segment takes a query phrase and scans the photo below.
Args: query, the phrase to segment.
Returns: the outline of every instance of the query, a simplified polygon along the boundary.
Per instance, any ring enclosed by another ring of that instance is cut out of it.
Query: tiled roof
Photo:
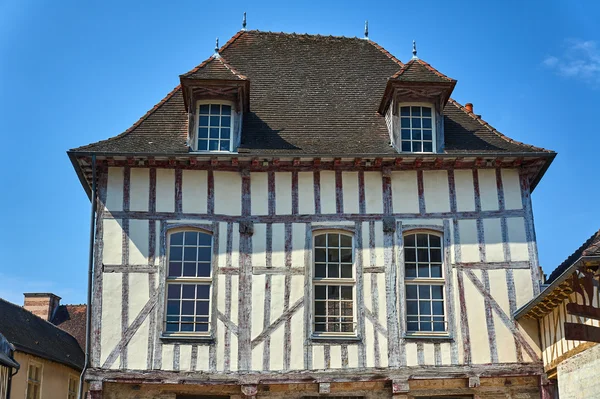
[[[572,254],[564,261],[551,273],[546,282],[548,284],[550,284],[561,275],[572,265],[580,258],[586,256],[600,256],[600,230],[598,230],[584,243]]]
[[[448,77],[440,72],[424,61],[419,59],[412,59],[405,64],[402,68],[391,77],[392,80],[411,82],[441,82],[448,83],[455,82],[455,80]]]
[[[221,57],[215,57],[213,56],[208,59],[198,66],[180,77],[183,77],[192,79],[209,80],[215,79],[220,80],[246,80],[247,78],[239,73]]]
[[[60,305],[56,310],[51,321],[51,323],[68,333],[76,339],[81,349],[85,351],[86,331],[86,313],[87,305]]]
[[[365,39],[252,31],[241,31],[219,50],[221,58],[209,59],[183,76],[197,76],[202,79],[211,76],[245,77],[250,81],[250,112],[244,113],[240,154],[307,155],[332,154],[397,154],[390,144],[385,120],[377,111],[387,83],[390,78],[434,79],[445,82],[455,82],[420,60],[412,60],[405,66],[376,43]],[[177,87],[150,111],[125,132],[113,138],[77,148],[71,151],[118,153],[184,154],[189,151],[186,145],[188,122],[181,88]],[[504,153],[539,152],[545,150],[508,139],[479,118],[452,100],[445,107],[445,152],[450,153],[476,153],[495,152]]]
[[[9,342],[15,346],[16,350],[28,353],[46,359],[61,363],[79,370],[84,366],[84,353],[74,337],[47,321],[26,310],[22,307],[4,300],[0,298],[0,333],[4,335]]]

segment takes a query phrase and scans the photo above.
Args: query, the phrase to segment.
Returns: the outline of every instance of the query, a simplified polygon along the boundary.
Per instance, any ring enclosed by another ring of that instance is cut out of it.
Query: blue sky
[[[461,1],[395,2],[320,1],[316,2],[246,1],[213,2],[181,1],[108,2],[1,0],[0,4],[0,132],[2,136],[4,167],[0,169],[0,209],[4,210],[3,226],[0,230],[0,297],[21,303],[23,291],[51,291],[62,297],[65,303],[84,303],[86,293],[89,203],[65,153],[67,149],[113,136],[127,128],[178,84],[178,75],[200,63],[212,53],[216,36],[224,43],[240,29],[242,13],[248,11],[248,29],[356,36],[362,36],[365,18],[369,20],[371,38],[402,60],[410,58],[413,38],[417,43],[420,57],[444,73],[458,80],[453,96],[459,103],[474,102],[475,111],[500,131],[517,140],[555,150],[559,155],[532,196],[541,264],[548,273],[600,227],[597,204],[600,192],[596,162],[600,140],[597,122],[600,91],[600,32],[597,28],[600,6],[597,2],[515,1],[491,2]]]

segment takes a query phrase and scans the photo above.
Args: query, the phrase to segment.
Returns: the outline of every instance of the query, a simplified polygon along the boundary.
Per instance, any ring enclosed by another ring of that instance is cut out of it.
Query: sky
[[[598,204],[600,193],[597,160],[600,138],[597,121],[600,102],[600,31],[597,27],[600,5],[597,1],[454,1],[401,2],[397,1],[231,1],[226,2],[158,1],[0,0],[0,129],[4,167],[0,168],[0,207],[4,213],[0,236],[0,297],[22,304],[22,292],[52,292],[62,297],[62,303],[84,303],[86,296],[90,204],[67,157],[66,150],[120,134],[178,85],[178,77],[211,55],[218,36],[222,45],[241,28],[242,12],[247,11],[249,29],[362,37],[365,19],[369,21],[370,37],[404,62],[410,58],[413,39],[417,42],[419,57],[459,82],[452,96],[460,103],[472,102],[476,113],[500,131],[514,139],[557,151],[558,155],[532,196],[540,262],[548,274],[600,227]]]

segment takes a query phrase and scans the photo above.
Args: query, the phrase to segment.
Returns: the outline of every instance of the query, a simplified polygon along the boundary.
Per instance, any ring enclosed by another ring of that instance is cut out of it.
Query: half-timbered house
[[[70,150],[68,154],[85,190],[96,203],[91,365],[85,373],[94,397],[119,398],[243,397],[298,398],[324,395],[373,398],[408,397],[538,397],[542,372],[537,322],[514,321],[512,314],[541,291],[531,195],[556,153],[518,142],[500,133],[473,111],[473,104],[461,105],[450,97],[457,81],[438,71],[415,54],[405,64],[370,39],[251,31],[243,29],[197,67],[180,76],[180,84],[128,130],[113,138]]]
[[[545,374],[544,391],[544,399],[565,398],[600,398],[600,381],[597,376],[600,365],[600,303],[599,289],[600,285],[600,231],[598,231],[551,273],[540,294],[516,313],[517,320],[534,320],[539,324],[542,356]]]

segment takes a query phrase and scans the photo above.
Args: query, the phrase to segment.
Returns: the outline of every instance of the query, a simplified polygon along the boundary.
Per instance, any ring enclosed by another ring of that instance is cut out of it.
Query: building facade
[[[536,321],[539,325],[541,341],[542,358],[547,380],[545,394],[548,399],[561,398],[561,399],[596,398],[600,397],[600,384],[596,375],[600,364],[600,298],[599,293],[600,279],[600,231],[598,231],[551,273],[544,286],[544,290],[516,313],[517,320],[527,319]]]
[[[322,395],[377,398],[388,397],[539,397],[542,370],[537,322],[515,322],[511,315],[540,292],[540,279],[530,194],[556,154],[511,140],[450,97],[456,83],[415,56],[404,64],[372,40],[242,30],[199,66],[180,77],[181,84],[122,135],[72,150],[68,153],[86,192],[97,197],[93,301],[92,362],[86,374],[93,397],[119,398],[242,397],[314,397]]]

